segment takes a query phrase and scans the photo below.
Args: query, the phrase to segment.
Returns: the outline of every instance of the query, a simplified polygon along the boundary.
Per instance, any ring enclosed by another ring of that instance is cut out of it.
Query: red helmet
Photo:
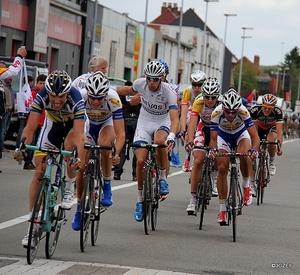
[[[262,103],[265,104],[269,105],[273,105],[275,106],[277,102],[277,97],[275,95],[271,94],[265,94],[262,98]]]

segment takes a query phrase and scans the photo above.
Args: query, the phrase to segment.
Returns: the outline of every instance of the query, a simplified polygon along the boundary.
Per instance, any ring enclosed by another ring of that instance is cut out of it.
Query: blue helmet
[[[165,69],[165,73],[168,74],[169,72],[169,67],[167,63],[167,62],[162,59],[160,59],[156,61],[164,65]]]

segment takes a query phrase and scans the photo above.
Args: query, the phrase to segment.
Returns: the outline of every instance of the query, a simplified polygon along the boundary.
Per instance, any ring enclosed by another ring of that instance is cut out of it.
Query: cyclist
[[[218,105],[213,112],[211,117],[210,134],[211,139],[210,142],[211,153],[214,157],[216,149],[221,153],[230,152],[231,148],[237,146],[237,152],[248,153],[251,148],[252,153],[251,157],[256,157],[259,144],[259,138],[256,129],[249,113],[245,106],[243,106],[241,98],[233,88],[230,88],[227,92],[223,94],[222,104]],[[221,225],[226,223],[227,219],[226,204],[227,190],[227,178],[229,165],[229,161],[227,157],[219,157],[216,158],[218,169],[217,185],[218,189],[220,209],[217,220]],[[243,179],[244,201],[244,205],[250,205],[252,201],[252,196],[250,196],[249,177],[251,166],[251,162],[249,156],[240,157],[240,168]],[[252,150],[251,147],[251,139],[252,141]]]
[[[183,92],[183,93],[181,101],[181,107],[180,128],[180,132],[178,136],[179,137],[184,141],[187,126],[189,123],[191,111],[192,106],[195,99],[201,92],[201,87],[205,81],[206,79],[206,75],[203,71],[199,70],[195,70],[191,75],[191,86],[187,87]],[[188,155],[187,153],[183,167],[183,171],[185,172],[189,172],[190,170],[190,162],[188,159]]]
[[[280,143],[280,150],[276,155],[282,155],[283,133],[283,114],[281,109],[276,105],[277,101],[277,97],[272,94],[265,94],[262,98],[262,105],[256,105],[251,108],[250,114],[255,125],[260,139],[267,139],[268,141],[275,142],[277,139]],[[268,150],[270,157],[270,175],[275,175],[276,171],[276,166],[274,162],[275,158],[275,154],[277,149],[275,144],[268,145]],[[253,190],[255,183],[254,174],[251,174],[251,183],[252,195],[255,194],[254,189]]]
[[[196,196],[197,188],[201,174],[201,170],[204,160],[205,155],[205,151],[201,149],[193,149],[194,145],[199,146],[208,146],[210,141],[210,129],[211,115],[213,111],[221,102],[219,99],[220,89],[220,85],[217,79],[209,76],[202,86],[202,97],[196,98],[193,104],[192,109],[187,135],[188,141],[185,147],[187,151],[192,151],[194,159],[194,163],[193,168],[191,172],[191,191],[190,202],[186,210],[189,215],[195,215]],[[217,191],[215,186],[213,195],[217,196]],[[193,130],[197,128],[196,132]]]
[[[86,143],[92,145],[98,144],[104,146],[110,146],[115,141],[116,152],[113,161],[110,156],[111,152],[108,150],[101,150],[101,167],[103,174],[103,196],[101,202],[102,206],[110,206],[113,204],[111,187],[111,171],[112,163],[117,165],[120,161],[119,154],[123,147],[125,140],[125,133],[123,116],[121,103],[118,94],[113,90],[109,89],[109,81],[105,75],[100,72],[96,72],[88,78],[85,85],[86,89],[81,91],[83,98],[85,101],[86,113],[90,123],[88,132],[86,138]],[[81,188],[77,190],[77,207],[72,224],[72,228],[77,231],[80,230],[81,224],[81,211],[80,200],[83,188],[84,187],[83,174],[85,170],[85,165],[82,165],[76,179],[76,186],[81,186]],[[86,158],[82,160],[83,164],[87,163],[89,155],[84,149]]]
[[[45,87],[40,90],[37,94],[32,105],[27,124],[22,134],[22,138],[26,137],[25,144],[31,144],[34,133],[38,126],[43,110],[46,110],[46,118],[37,143],[38,147],[43,148],[60,149],[64,139],[64,149],[73,151],[73,143],[77,145],[79,158],[73,165],[67,165],[67,173],[69,178],[72,179],[77,175],[73,172],[80,166],[80,159],[83,159],[83,150],[85,135],[85,110],[84,101],[79,91],[71,86],[72,81],[69,75],[64,70],[55,70],[47,76],[45,83]],[[32,210],[39,186],[39,179],[45,168],[43,164],[44,153],[37,151],[35,154],[35,159],[36,169],[29,190],[29,210]],[[72,207],[74,185],[72,181],[67,183],[65,194],[62,202],[61,207],[68,210]],[[28,231],[21,243],[24,247],[28,245]],[[15,157],[19,162],[24,158],[19,155],[18,149],[15,152]],[[32,215],[30,211],[29,217]]]
[[[175,144],[174,140],[176,131],[177,131],[179,122],[178,117],[177,97],[175,92],[168,83],[162,82],[162,78],[165,73],[165,69],[163,65],[156,61],[151,61],[145,65],[144,72],[146,78],[140,78],[134,81],[132,88],[133,91],[139,93],[142,106],[141,108],[133,143],[141,144],[154,142],[156,144],[164,144],[167,142],[168,146],[167,148],[169,152]],[[135,153],[137,160],[137,166],[136,171],[138,186],[138,198],[134,215],[135,220],[141,222],[143,218],[142,187],[143,189],[143,168],[147,155],[147,150],[142,148],[136,148]],[[166,178],[167,156],[167,151],[165,148],[157,149],[157,159],[159,178],[160,194],[164,196],[168,194],[169,190]]]

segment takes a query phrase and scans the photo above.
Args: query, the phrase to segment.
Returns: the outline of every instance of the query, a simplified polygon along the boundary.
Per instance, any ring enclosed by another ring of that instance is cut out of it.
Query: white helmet
[[[218,96],[220,92],[220,84],[216,77],[208,77],[207,79],[202,86],[202,90],[201,90],[204,96]]]
[[[91,75],[87,80],[85,85],[88,95],[97,96],[104,96],[108,93],[109,87],[109,81],[105,75],[101,72],[100,71]]]
[[[204,82],[206,79],[206,75],[203,71],[199,70],[194,71],[191,75],[191,82],[194,83],[204,83]]]
[[[242,104],[242,100],[240,96],[238,95],[237,91],[232,88],[230,88],[227,92],[223,94],[223,97],[222,104],[224,108],[232,110],[234,109],[238,109]]]
[[[157,61],[151,61],[147,63],[144,69],[144,74],[148,77],[156,78],[160,78],[165,75],[165,66],[161,63]]]

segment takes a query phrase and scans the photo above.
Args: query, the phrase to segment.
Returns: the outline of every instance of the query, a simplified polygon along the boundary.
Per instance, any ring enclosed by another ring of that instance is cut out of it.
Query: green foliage
[[[245,91],[247,93],[251,92],[253,89],[257,89],[257,81],[256,79],[257,73],[254,67],[250,64],[246,64],[248,63],[244,64],[243,65],[242,72],[241,91]],[[240,65],[239,63],[235,68],[234,73],[234,83],[236,88],[238,88],[240,66]]]

